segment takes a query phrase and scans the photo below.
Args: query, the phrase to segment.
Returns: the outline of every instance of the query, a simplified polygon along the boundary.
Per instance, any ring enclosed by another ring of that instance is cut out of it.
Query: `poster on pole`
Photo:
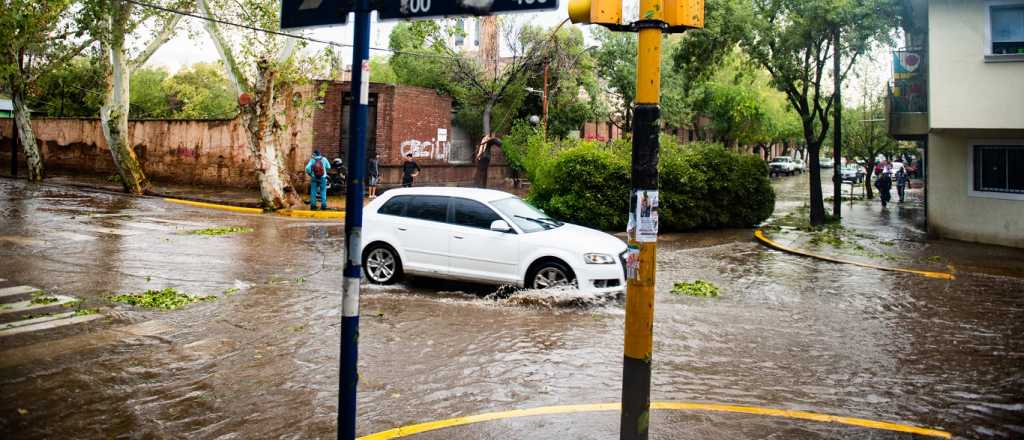
[[[637,190],[635,195],[636,199],[636,212],[634,213],[636,220],[636,229],[635,236],[637,242],[656,242],[658,231],[658,197],[659,195],[657,190]]]
[[[639,278],[640,258],[640,251],[638,245],[629,245],[625,256],[626,266],[626,276],[627,280],[636,280]]]

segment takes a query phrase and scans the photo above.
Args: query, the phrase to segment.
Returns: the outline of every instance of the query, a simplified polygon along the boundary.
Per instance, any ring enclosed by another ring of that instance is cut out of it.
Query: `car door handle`
[[[398,227],[396,228],[400,231],[405,231],[408,229],[405,227]]]
[[[453,238],[458,239],[464,239],[464,237],[462,236],[457,235],[453,235]]]

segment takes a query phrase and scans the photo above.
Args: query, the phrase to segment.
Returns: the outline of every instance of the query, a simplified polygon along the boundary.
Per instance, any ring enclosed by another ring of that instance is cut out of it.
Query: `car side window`
[[[410,196],[397,196],[386,202],[378,211],[379,214],[385,214],[389,215],[402,216],[404,215],[407,202],[410,198]]]
[[[405,216],[412,218],[431,221],[443,222],[447,221],[448,202],[450,198],[441,196],[414,196],[408,201]]]
[[[453,223],[457,225],[485,229],[490,229],[491,222],[503,219],[490,208],[479,202],[467,199],[455,198],[453,200],[454,214]]]

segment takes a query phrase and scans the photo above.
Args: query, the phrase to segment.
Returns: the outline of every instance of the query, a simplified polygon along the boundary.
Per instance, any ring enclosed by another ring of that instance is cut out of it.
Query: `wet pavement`
[[[0,437],[14,438],[331,438],[335,436],[343,233],[341,223],[225,213],[100,192],[0,179],[0,279],[0,288],[20,283],[83,299],[83,306],[100,308],[104,319],[0,339]],[[903,423],[951,431],[958,438],[1022,438],[1024,431],[1024,281],[1009,270],[982,270],[999,260],[1011,270],[1024,251],[951,242],[927,243],[926,254],[957,260],[957,280],[947,281],[814,260],[769,250],[751,239],[751,229],[665,235],[659,245],[652,399],[772,407]],[[506,299],[482,287],[417,280],[406,285],[364,288],[360,342],[359,434],[368,434],[404,425],[486,412],[555,405],[617,402],[620,396],[623,309],[620,302],[523,292]],[[786,418],[698,411],[654,411],[650,438],[912,438],[909,434]],[[618,413],[599,412],[494,421],[416,435],[416,439],[537,438],[607,439],[617,437]],[[166,287],[220,298],[169,312],[148,311],[109,302],[108,295]],[[777,216],[800,207],[806,198],[805,176],[777,179]],[[712,299],[671,295],[673,282],[700,279],[718,284],[723,295]],[[225,226],[251,227],[253,232],[214,237],[189,234],[190,230]],[[890,224],[902,231],[923,231],[918,217],[890,213]],[[856,217],[870,224],[873,206],[865,203]],[[924,238],[919,234],[895,233],[910,242]],[[891,229],[874,227],[878,237],[889,237]]]

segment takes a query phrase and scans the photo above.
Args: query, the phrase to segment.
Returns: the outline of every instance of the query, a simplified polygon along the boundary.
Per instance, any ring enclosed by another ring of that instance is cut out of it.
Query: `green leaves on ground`
[[[698,280],[691,283],[689,282],[675,282],[671,291],[673,294],[682,295],[686,295],[698,297],[715,297],[719,296],[719,288],[712,283],[702,280]]]
[[[232,226],[234,227],[218,227],[196,230],[191,231],[190,234],[196,235],[213,236],[220,236],[238,233],[244,233],[253,232],[254,228],[246,227]]]
[[[197,296],[180,292],[173,288],[166,288],[161,290],[148,290],[142,293],[117,295],[109,297],[112,301],[153,309],[172,310],[180,308],[195,302],[216,300],[217,296]]]
[[[59,300],[58,298],[50,296],[44,296],[36,296],[31,299],[30,303],[35,305],[48,304],[52,304],[58,302]]]

